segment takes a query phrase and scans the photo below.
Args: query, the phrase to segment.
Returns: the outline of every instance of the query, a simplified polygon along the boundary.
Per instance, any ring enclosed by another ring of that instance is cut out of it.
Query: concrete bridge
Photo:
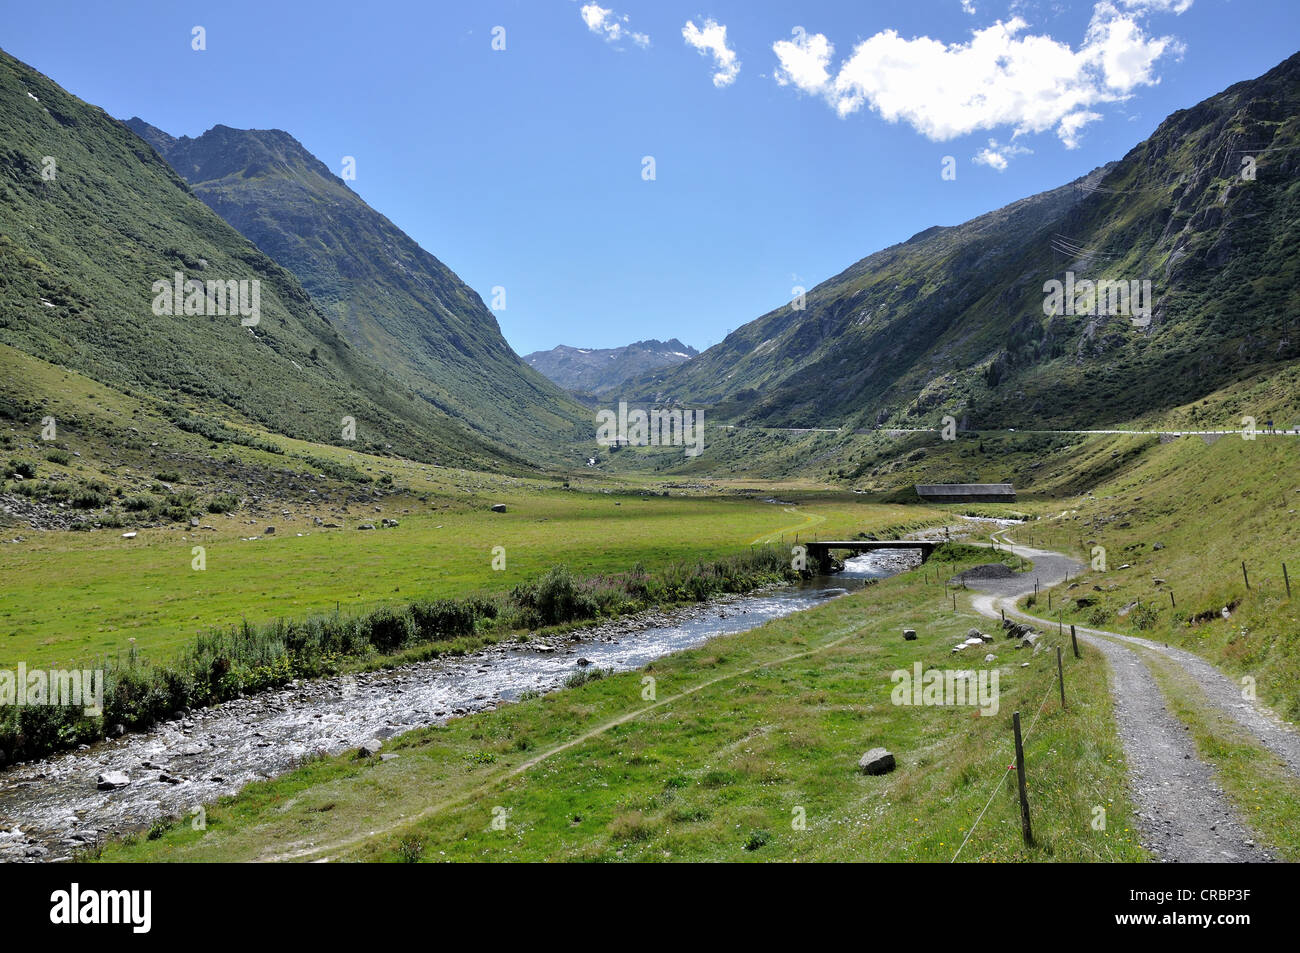
[[[896,549],[920,550],[923,562],[927,560],[937,546],[941,545],[943,541],[913,540],[836,540],[824,541],[818,540],[802,543],[807,547],[808,555],[819,560],[829,556],[832,550],[848,550],[854,555],[872,551]]]

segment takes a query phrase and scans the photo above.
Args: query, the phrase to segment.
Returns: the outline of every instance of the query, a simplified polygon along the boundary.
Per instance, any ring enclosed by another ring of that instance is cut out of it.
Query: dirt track
[[[1158,652],[1185,671],[1203,690],[1208,701],[1228,714],[1263,745],[1283,758],[1294,773],[1300,774],[1300,734],[1260,704],[1246,701],[1233,681],[1196,655],[1146,640],[1093,629],[1077,629],[1083,640],[1103,653],[1109,663],[1117,723],[1127,759],[1143,843],[1160,859],[1171,862],[1266,862],[1274,859],[1268,849],[1261,847],[1218,784],[1213,768],[1199,757],[1188,729],[1170,710],[1150,668],[1136,646]],[[1011,544],[997,533],[1000,544],[1033,563],[1033,570],[1012,578],[971,580],[968,585],[981,593],[972,600],[977,611],[992,618],[1008,617],[1049,629],[1054,623],[1024,614],[1015,608],[1016,599],[1033,591],[1036,581],[1042,589],[1054,586],[1085,568],[1077,561],[1059,553]]]

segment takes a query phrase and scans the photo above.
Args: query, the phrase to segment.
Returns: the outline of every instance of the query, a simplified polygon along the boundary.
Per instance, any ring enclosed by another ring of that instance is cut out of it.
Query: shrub
[[[17,459],[10,459],[6,472],[6,477],[19,476],[26,480],[33,479],[36,474],[36,465],[32,461]]]
[[[45,459],[50,462],[60,465],[68,465],[72,459],[69,451],[56,449],[47,453]]]
[[[423,602],[412,604],[411,609],[415,640],[420,641],[436,641],[474,634],[479,617],[495,618],[497,614],[497,604],[482,599],[456,600],[445,599],[434,602]]]
[[[69,501],[73,507],[83,509],[92,509],[104,507],[109,504],[109,496],[105,490],[97,489],[95,485],[87,485],[74,492]]]
[[[566,678],[564,684],[565,688],[575,688],[590,682],[602,679],[612,673],[613,669],[602,669],[594,667],[589,667],[578,670]]]
[[[1158,620],[1158,612],[1154,607],[1141,603],[1130,612],[1130,617],[1135,628],[1142,630],[1153,628]]]
[[[371,613],[365,620],[370,643],[380,652],[392,652],[414,641],[415,632],[411,614],[406,611],[384,608]]]
[[[396,852],[403,863],[416,863],[421,860],[424,850],[424,840],[416,835],[409,835],[400,842]]]
[[[215,497],[207,503],[207,509],[209,513],[218,514],[232,512],[240,506],[241,502],[240,498],[232,494],[225,494]]]
[[[550,625],[590,618],[596,615],[598,607],[588,593],[584,592],[566,566],[558,565],[553,567],[537,580],[516,586],[511,595],[512,600],[521,610],[522,615],[528,625]]]

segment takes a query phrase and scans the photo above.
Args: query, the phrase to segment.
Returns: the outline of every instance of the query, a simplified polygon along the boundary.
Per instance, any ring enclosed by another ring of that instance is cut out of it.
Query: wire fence
[[[950,863],[955,863],[959,857],[995,799],[999,788],[1005,779],[1008,772],[1016,770],[1016,765],[1007,765],[1003,772],[996,777],[988,798],[984,806],[951,859]],[[1047,707],[1048,696],[1055,685],[1055,680],[1050,680],[1039,706],[1028,728],[1022,736],[1022,742],[1029,739],[1043,711]]]

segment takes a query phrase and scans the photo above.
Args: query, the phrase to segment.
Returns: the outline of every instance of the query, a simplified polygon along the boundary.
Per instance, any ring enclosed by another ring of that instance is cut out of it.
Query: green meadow
[[[796,505],[771,504],[741,496],[677,497],[504,487],[498,492],[483,490],[423,501],[404,493],[333,514],[341,529],[315,527],[304,505],[287,504],[293,515],[265,516],[250,524],[245,514],[205,516],[213,532],[177,526],[140,530],[136,539],[123,539],[119,529],[45,535],[0,549],[0,666],[70,661],[123,650],[132,638],[145,654],[161,654],[212,627],[335,611],[358,612],[384,604],[503,591],[562,562],[578,575],[625,572],[639,563],[651,569],[675,562],[729,555],[759,543],[810,532],[850,535],[925,519],[918,508],[861,503],[848,494],[810,492]],[[357,526],[396,518],[398,527],[363,531]],[[203,546],[206,569],[194,570],[194,546]],[[504,549],[504,569],[493,569],[496,547]],[[496,501],[507,504],[507,513],[490,511]],[[262,535],[267,524],[276,526],[274,536]]]
[[[971,861],[1144,859],[1124,791],[1124,761],[1112,720],[1104,663],[1094,650],[1067,665],[1070,708],[1060,710],[1051,647],[1035,655],[999,638],[990,646],[1002,671],[1000,710],[987,717],[970,707],[892,705],[893,670],[952,665],[950,649],[972,625],[990,625],[963,607],[955,613],[931,572],[909,572],[833,602],[626,672],[405,735],[384,747],[393,760],[321,757],[276,780],[256,784],[208,809],[205,832],[182,821],[107,846],[102,859],[185,861],[284,860],[866,860]],[[1014,781],[1010,716],[1017,709],[1023,720],[1036,846],[1023,846]],[[879,744],[895,753],[899,767],[887,776],[866,776],[857,769],[862,752]],[[988,556],[970,556],[943,567],[945,575]],[[903,641],[904,626],[918,628],[919,640]],[[1093,826],[1101,808],[1106,828]],[[985,667],[974,656],[963,665]]]

